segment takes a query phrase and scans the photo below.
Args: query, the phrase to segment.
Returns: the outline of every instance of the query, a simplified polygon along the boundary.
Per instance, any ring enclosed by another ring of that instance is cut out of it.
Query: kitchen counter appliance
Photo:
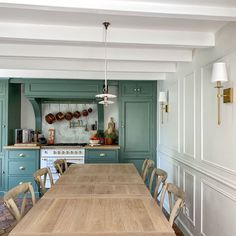
[[[40,161],[40,168],[49,167],[51,170],[54,182],[59,178],[59,176],[54,166],[54,161],[58,159],[65,159],[69,163],[80,164],[84,164],[85,160],[85,151],[84,147],[87,143],[56,143],[58,144],[48,145],[42,149],[41,148]],[[46,187],[50,189],[50,182],[48,178],[46,182]]]

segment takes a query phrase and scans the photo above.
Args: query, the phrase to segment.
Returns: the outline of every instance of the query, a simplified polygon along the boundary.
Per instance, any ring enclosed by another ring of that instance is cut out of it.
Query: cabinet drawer
[[[9,159],[16,158],[20,160],[34,160],[38,157],[39,153],[38,155],[38,150],[27,150],[23,149],[21,150],[12,150],[8,151],[8,155]]]
[[[31,161],[25,160],[23,161],[10,161],[9,164],[9,175],[31,175],[35,172],[36,168],[36,163]]]
[[[98,162],[104,163],[108,162],[109,163],[114,163],[118,162],[118,154],[117,150],[86,150],[86,162],[89,163],[100,163]]]
[[[14,177],[16,176],[12,177],[13,176],[9,177],[8,182],[9,180],[8,184],[9,188],[10,189],[22,183],[27,182],[31,182],[33,187],[34,187],[34,191],[36,191],[37,193],[38,190],[35,182],[33,177],[21,177],[23,176]]]

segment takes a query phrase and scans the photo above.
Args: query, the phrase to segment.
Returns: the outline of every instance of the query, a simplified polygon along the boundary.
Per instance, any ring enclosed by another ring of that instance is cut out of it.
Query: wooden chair
[[[147,159],[145,159],[142,167],[142,171],[141,176],[144,182],[146,183],[148,175],[151,169],[154,168],[155,164],[153,160]]]
[[[168,175],[166,171],[162,170],[163,169],[154,168],[151,175],[149,186],[150,193],[152,193],[152,191],[154,179],[155,177],[155,185],[154,196],[153,194],[154,199],[158,202],[158,197],[160,194],[165,184],[165,182],[167,178]],[[162,186],[160,190],[159,190],[161,183],[162,185]]]
[[[163,209],[164,201],[166,192],[168,192],[169,206],[170,211],[170,215],[169,222],[172,228],[174,220],[176,219],[181,209],[182,208],[183,208],[185,204],[186,194],[182,189],[171,183],[168,183],[164,186],[161,196],[160,206],[162,210]],[[173,198],[175,201],[174,206],[173,203]]]
[[[4,196],[4,204],[8,209],[13,216],[14,216],[17,221],[20,221],[23,216],[24,216],[25,212],[26,200],[28,193],[30,193],[33,206],[35,205],[35,195],[34,190],[30,182],[28,182],[17,186],[8,191]],[[20,210],[19,209],[15,201],[16,197],[17,197],[21,194],[24,194],[21,205]]]
[[[52,174],[49,168],[42,168],[38,170],[34,173],[34,176],[33,174],[36,183],[40,189],[41,196],[43,196],[46,192],[46,187],[45,187],[47,176],[49,176],[50,184],[51,186],[54,185],[53,178],[52,179]]]
[[[67,163],[65,159],[56,159],[58,160],[54,161],[54,166],[57,171],[59,174],[60,175],[61,175],[66,171],[68,167]]]

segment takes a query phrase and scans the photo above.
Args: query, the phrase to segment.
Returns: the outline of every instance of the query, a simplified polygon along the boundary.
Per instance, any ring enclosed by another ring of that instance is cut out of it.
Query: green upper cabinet
[[[129,162],[134,163],[139,170],[141,170],[142,163],[145,158],[156,160],[156,93],[156,82],[129,82],[121,81],[120,84],[121,89],[120,93],[121,97],[119,101],[120,125],[119,123],[120,131],[120,144],[121,148],[120,153],[120,158],[121,162]],[[142,87],[143,85],[143,90],[144,95],[139,94],[134,96],[133,90],[129,89],[121,90],[125,88],[129,88],[137,86],[138,83]],[[130,91],[130,94],[127,92]]]
[[[75,98],[88,99],[95,99],[95,95],[102,92],[103,85],[103,81],[93,80],[87,81],[89,80],[71,80],[41,79],[37,79],[31,80],[26,79],[24,80],[25,86],[25,94],[27,97],[42,98],[56,98],[54,99],[62,98],[60,99],[68,98],[77,99]]]
[[[20,84],[13,84],[9,83],[9,79],[5,78],[1,78],[0,81],[0,170],[1,174],[0,181],[0,193],[5,190],[4,189],[5,175],[5,170],[6,168],[4,163],[6,163],[5,160],[4,151],[3,147],[6,145],[15,143],[14,142],[14,131],[15,129],[20,127],[20,118],[21,96],[21,89]]]
[[[153,87],[153,83],[151,82],[137,82],[129,81],[127,82],[121,82],[120,87],[120,96],[131,97],[153,97],[153,96],[155,93],[155,87]]]

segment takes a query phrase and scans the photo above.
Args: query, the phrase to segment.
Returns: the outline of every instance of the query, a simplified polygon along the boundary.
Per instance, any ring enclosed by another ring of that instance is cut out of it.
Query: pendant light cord
[[[105,76],[105,85],[104,92],[107,93],[108,93],[107,77],[107,32],[108,26],[111,24],[108,22],[104,22],[103,24],[105,28],[104,43],[105,51],[104,49],[105,54],[104,58]]]

